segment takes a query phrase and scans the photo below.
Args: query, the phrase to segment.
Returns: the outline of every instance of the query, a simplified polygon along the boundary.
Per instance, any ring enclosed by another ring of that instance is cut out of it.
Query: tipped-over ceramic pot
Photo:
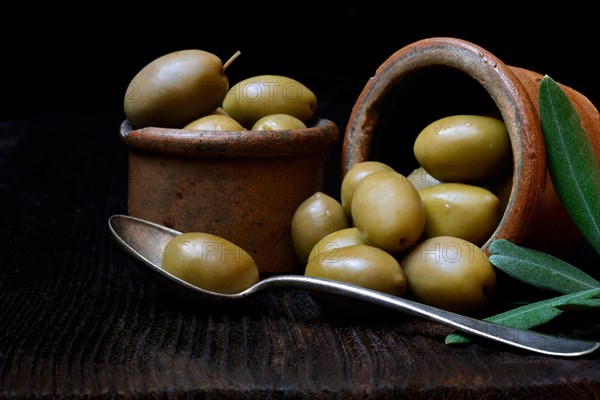
[[[413,143],[421,130],[436,119],[455,114],[495,115],[502,118],[507,125],[512,149],[512,186],[506,199],[507,204],[498,227],[483,247],[487,251],[492,240],[501,238],[559,255],[577,250],[586,243],[558,199],[547,170],[544,143],[538,113],[538,90],[543,74],[507,65],[484,48],[464,40],[446,37],[436,37],[420,40],[398,50],[380,65],[374,76],[369,79],[354,105],[345,131],[342,154],[342,176],[354,164],[367,160],[375,160],[387,163],[403,174],[408,174],[418,166],[413,153]],[[600,159],[600,116],[597,109],[584,95],[569,87],[561,85],[575,106],[588,133],[597,158]]]
[[[240,246],[253,257],[262,275],[301,272],[293,247],[291,236],[291,220],[297,207],[315,192],[324,190],[326,185],[329,153],[338,140],[339,131],[334,122],[316,117],[305,129],[274,131],[195,131],[149,127],[135,130],[126,119],[120,126],[120,136],[129,150],[128,213],[133,216],[149,220],[183,232],[200,231],[220,236]]]

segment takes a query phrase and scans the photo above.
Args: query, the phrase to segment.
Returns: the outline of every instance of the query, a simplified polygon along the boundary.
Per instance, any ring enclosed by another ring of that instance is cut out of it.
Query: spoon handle
[[[115,215],[109,221],[109,227],[119,244],[131,255],[146,265],[165,281],[186,292],[195,293],[206,299],[229,301],[241,300],[261,290],[277,287],[307,290],[344,296],[364,301],[420,317],[452,327],[460,331],[538,353],[549,355],[573,357],[591,353],[600,347],[600,342],[566,338],[525,330],[520,330],[475,319],[429,306],[399,297],[341,282],[298,275],[280,275],[264,279],[241,293],[227,294],[211,292],[196,287],[167,273],[159,266],[162,250],[169,239],[181,233],[151,222],[129,216]]]
[[[600,347],[600,343],[589,340],[573,339],[526,330],[521,330],[476,319],[422,304],[411,300],[340,282],[303,276],[283,275],[264,279],[254,289],[263,289],[269,287],[289,287],[344,296],[368,302],[406,313],[443,324],[454,328],[462,332],[542,354],[558,356],[575,357],[593,352]]]

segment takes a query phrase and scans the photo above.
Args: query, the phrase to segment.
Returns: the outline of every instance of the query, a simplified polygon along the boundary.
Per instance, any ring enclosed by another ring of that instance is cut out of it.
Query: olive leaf
[[[600,288],[600,282],[593,278],[574,266],[558,258],[543,252],[517,245],[505,239],[493,240],[489,247],[490,255],[489,260],[496,267],[504,272],[509,276],[538,288],[549,290],[564,294],[572,293],[594,288]]]
[[[565,92],[553,79],[546,75],[541,80],[538,93],[540,121],[546,149],[547,165],[556,193],[582,234],[593,248],[600,254],[600,170],[588,135],[574,106]]]
[[[543,324],[553,319],[565,311],[560,307],[568,307],[569,304],[576,305],[586,304],[586,301],[596,296],[600,295],[600,288],[595,288],[564,295],[528,304],[484,319],[486,321],[505,326],[521,329],[529,329]],[[467,336],[457,333],[451,333],[445,337],[445,344],[450,344],[467,343],[471,341]],[[593,304],[587,303],[589,305]]]

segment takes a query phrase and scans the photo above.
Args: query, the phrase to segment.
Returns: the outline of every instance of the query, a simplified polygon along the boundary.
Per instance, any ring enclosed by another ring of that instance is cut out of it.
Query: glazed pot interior
[[[372,129],[367,158],[386,163],[402,174],[407,175],[419,166],[413,152],[414,141],[420,132],[428,125],[438,119],[449,116],[459,114],[487,115],[502,118],[499,108],[484,87],[467,74],[459,70],[442,66],[434,66],[413,71],[392,82],[384,94],[377,102],[378,115]]]

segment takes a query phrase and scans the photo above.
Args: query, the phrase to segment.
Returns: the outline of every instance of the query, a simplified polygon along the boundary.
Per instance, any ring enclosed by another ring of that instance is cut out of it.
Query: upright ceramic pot
[[[128,214],[159,223],[183,232],[200,231],[218,235],[238,245],[252,255],[262,275],[303,272],[303,266],[299,265],[294,252],[291,237],[291,221],[296,208],[306,199],[326,186],[329,152],[338,141],[339,131],[334,122],[316,117],[306,129],[278,131],[245,131],[233,132],[211,131],[194,131],[150,127],[135,130],[127,120],[121,124],[120,137],[129,149]]]
[[[405,46],[394,53],[378,68],[375,75],[367,81],[354,106],[345,131],[342,155],[342,176],[353,164],[367,160],[378,160],[389,164],[405,175],[418,166],[413,153],[413,143],[419,132],[436,119],[455,114],[495,115],[503,119],[507,126],[512,148],[512,181],[505,210],[498,227],[483,247],[487,251],[492,240],[502,238],[559,255],[578,250],[585,241],[568,215],[555,193],[547,170],[544,143],[538,113],[538,89],[542,74],[506,64],[484,48],[464,40],[446,37],[435,37],[421,40]],[[582,94],[572,88],[561,85],[575,106],[589,135],[597,158],[600,159],[600,116],[595,106]]]

